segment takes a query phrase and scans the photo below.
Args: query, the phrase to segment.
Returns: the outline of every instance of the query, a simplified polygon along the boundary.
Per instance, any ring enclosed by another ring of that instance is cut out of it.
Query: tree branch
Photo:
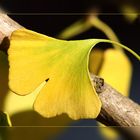
[[[127,137],[127,140],[139,140],[140,138],[140,106],[136,103],[134,102],[130,99],[124,96],[116,90],[106,83],[103,82],[105,81],[101,78],[92,74],[91,73],[91,78],[92,80],[97,93],[98,93],[100,100],[101,98],[102,106],[101,110],[96,120],[108,126],[118,126],[114,128],[117,129],[123,136]],[[96,86],[97,85],[99,86]]]
[[[109,85],[105,83],[103,79],[99,77],[92,74],[91,75],[91,79],[92,77],[93,84],[97,92],[102,103],[102,106],[101,111],[99,115],[96,120],[108,126],[121,126],[119,127],[115,127],[115,129],[116,129],[122,133],[127,135],[131,140],[133,139],[138,140],[140,139],[140,127],[137,126],[140,126],[140,106],[134,102],[130,99],[126,97],[125,97]],[[10,18],[5,14],[0,14],[0,50],[4,51],[6,53],[9,46],[8,40],[8,39],[13,31],[18,29],[23,27],[17,23]]]

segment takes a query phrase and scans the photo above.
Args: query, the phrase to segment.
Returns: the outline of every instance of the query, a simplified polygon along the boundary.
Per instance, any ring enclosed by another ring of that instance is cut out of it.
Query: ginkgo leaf
[[[8,51],[9,57],[10,68],[9,73],[9,83],[10,89],[17,93],[21,95],[25,95],[30,93],[44,81],[48,80],[45,86],[41,90],[35,102],[34,107],[37,112],[46,117],[52,117],[63,113],[67,113],[70,117],[74,119],[87,118],[96,118],[100,111],[101,107],[101,103],[97,94],[92,84],[90,79],[88,67],[89,59],[89,55],[91,50],[97,43],[104,42],[112,43],[117,44],[131,51],[124,46],[118,43],[112,41],[100,39],[92,39],[73,41],[67,41],[55,39],[26,29],[21,29],[12,33],[10,41],[10,47]],[[133,53],[138,58],[137,54]]]

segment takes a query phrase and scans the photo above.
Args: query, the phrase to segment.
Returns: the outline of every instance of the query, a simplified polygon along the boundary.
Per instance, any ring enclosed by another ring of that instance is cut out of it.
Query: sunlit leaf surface
[[[89,74],[88,66],[89,62],[89,55],[92,48],[98,43],[103,42],[114,43],[119,45],[131,51],[124,46],[119,44],[112,41],[99,39],[93,39],[73,41],[67,41],[59,40],[25,29],[21,29],[14,32],[11,37],[10,46],[8,53],[9,54],[10,72],[9,81],[10,89],[20,95],[25,95],[30,93],[36,89],[42,82],[47,81],[45,86],[41,90],[36,99],[34,106],[35,110],[45,117],[52,117],[63,113],[67,113],[70,117],[74,119],[87,118],[96,118],[100,111],[101,103],[95,90],[93,87]],[[136,57],[138,57],[135,53]]]

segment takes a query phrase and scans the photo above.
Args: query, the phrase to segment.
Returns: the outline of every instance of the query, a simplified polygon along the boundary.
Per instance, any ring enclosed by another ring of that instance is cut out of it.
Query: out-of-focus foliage
[[[11,126],[11,122],[9,118],[8,114],[1,112],[0,113],[0,126]]]
[[[8,91],[8,71],[9,65],[8,67],[8,62],[6,54],[0,51],[0,110],[4,109],[3,108],[4,101],[6,94]]]

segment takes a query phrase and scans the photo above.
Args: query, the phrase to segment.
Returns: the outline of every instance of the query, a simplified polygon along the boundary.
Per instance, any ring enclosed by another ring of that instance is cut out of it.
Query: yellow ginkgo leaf
[[[67,112],[70,117],[74,119],[85,118],[95,118],[100,111],[101,104],[99,99],[96,93],[91,84],[87,69],[88,64],[87,58],[89,51],[93,44],[91,40],[85,41],[72,41],[70,42],[52,39],[48,37],[28,30],[22,29],[22,30],[15,31],[11,37],[10,48],[8,52],[9,53],[10,71],[10,88],[21,95],[27,94],[33,91],[38,85],[44,81],[49,78],[49,80],[41,91],[36,100],[35,105],[35,110],[39,111],[43,116],[50,117],[63,113]],[[95,43],[99,42],[95,40]],[[95,108],[92,107],[95,106]]]
[[[9,80],[10,89],[17,93],[17,94],[24,95],[28,94],[35,90],[42,82],[48,80],[45,86],[41,90],[35,101],[34,106],[35,110],[45,117],[52,117],[63,113],[67,113],[70,117],[74,119],[87,118],[96,118],[100,111],[101,107],[101,103],[97,94],[92,84],[89,73],[88,67],[89,55],[91,50],[97,43],[104,42],[112,43],[117,44],[131,51],[124,46],[118,43],[112,41],[100,39],[91,39],[75,41],[67,41],[55,39],[26,29],[21,29],[14,32],[11,36],[10,43],[10,47],[8,51],[9,57],[10,68],[9,73]],[[134,55],[139,58],[139,56],[133,52]]]

